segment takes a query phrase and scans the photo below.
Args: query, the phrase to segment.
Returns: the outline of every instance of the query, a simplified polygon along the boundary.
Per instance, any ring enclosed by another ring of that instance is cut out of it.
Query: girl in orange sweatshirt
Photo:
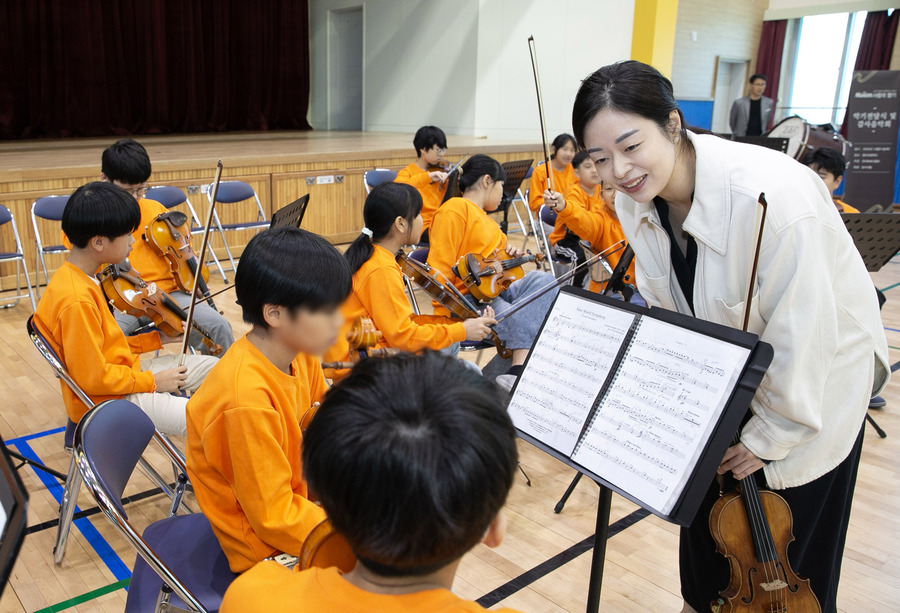
[[[488,156],[479,154],[472,157],[462,166],[459,181],[462,196],[448,200],[440,207],[433,221],[428,264],[454,283],[464,293],[469,292],[462,281],[452,270],[462,256],[473,253],[487,257],[498,251],[502,260],[526,255],[523,251],[507,244],[507,237],[487,213],[497,209],[500,203],[506,176],[501,164]],[[494,329],[513,353],[511,374],[514,380],[497,378],[499,384],[510,387],[519,374],[545,316],[558,290],[554,288],[498,324]],[[553,285],[554,277],[542,271],[530,271],[525,277],[514,282],[490,303],[499,316],[537,291]],[[445,313],[446,309],[435,307],[435,313]]]
[[[398,183],[386,183],[375,187],[366,199],[363,212],[365,225],[359,237],[350,245],[345,253],[353,273],[353,291],[342,307],[345,323],[337,343],[324,357],[325,362],[349,360],[347,332],[355,319],[360,316],[371,318],[375,326],[384,336],[376,347],[389,347],[409,352],[416,352],[424,349],[445,350],[464,340],[482,341],[490,332],[490,325],[494,323],[492,308],[486,307],[483,317],[463,321],[440,315],[415,315],[405,292],[402,270],[396,260],[396,255],[404,245],[418,244],[423,230],[422,198],[417,190],[409,185]]]
[[[575,139],[572,135],[563,133],[557,136],[551,143],[550,163],[552,175],[553,190],[564,194],[566,189],[577,181],[572,164],[573,159],[577,151]],[[531,177],[529,192],[529,207],[535,215],[544,203],[543,193],[549,187],[547,179],[547,164],[540,163],[534,170]]]

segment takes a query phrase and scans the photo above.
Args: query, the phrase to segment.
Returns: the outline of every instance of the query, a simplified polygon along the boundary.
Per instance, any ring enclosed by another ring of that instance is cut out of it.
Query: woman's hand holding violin
[[[737,480],[744,479],[765,466],[765,463],[742,444],[742,442],[728,448],[718,469],[718,474],[723,475],[731,471]]]
[[[546,189],[543,194],[544,204],[553,210],[558,213],[562,212],[566,207],[566,201],[561,193]]]

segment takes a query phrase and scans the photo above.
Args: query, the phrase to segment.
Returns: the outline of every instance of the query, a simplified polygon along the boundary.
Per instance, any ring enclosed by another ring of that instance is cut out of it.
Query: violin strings
[[[772,533],[766,530],[768,523],[763,509],[758,487],[753,476],[751,475],[743,480],[744,501],[747,508],[748,517],[753,525],[755,533],[760,540],[760,551],[767,560],[759,560],[764,570],[767,584],[778,579],[777,568],[774,562],[774,544],[771,538],[765,538]],[[775,596],[772,591],[766,590],[771,609]]]

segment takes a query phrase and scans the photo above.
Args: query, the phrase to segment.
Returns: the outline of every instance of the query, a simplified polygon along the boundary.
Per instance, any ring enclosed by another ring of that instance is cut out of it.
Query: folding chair
[[[219,215],[219,210],[215,211],[213,217],[216,228],[222,239],[225,250],[230,262],[232,271],[237,271],[234,259],[224,233],[228,231],[251,230],[249,229],[261,230],[269,227],[270,221],[266,219],[266,214],[254,189],[247,183],[240,181],[220,181],[216,198],[216,204],[235,204],[251,200],[255,201],[257,212],[255,220],[222,224]],[[207,197],[211,205],[213,183],[207,187]]]
[[[225,591],[236,576],[230,571],[227,560],[207,519],[203,514],[175,515],[187,480],[184,474],[180,475],[179,488],[167,518],[153,523],[140,535],[130,522],[122,503],[122,495],[127,482],[156,431],[150,418],[133,403],[120,399],[99,403],[83,417],[75,431],[74,454],[81,477],[103,513],[138,553],[126,602],[125,612],[164,611],[177,607],[200,613],[218,610]]]
[[[192,204],[183,191],[179,188],[172,186],[155,186],[148,189],[144,197],[160,203],[167,209],[171,209],[184,203],[191,217],[190,222],[191,235],[203,234],[204,228]],[[227,283],[228,280],[218,260],[213,254],[212,259],[218,269],[223,281]],[[212,249],[208,252],[212,255]]]
[[[5,304],[1,308],[11,308],[17,306],[21,298],[27,295],[32,303],[32,311],[36,310],[36,301],[32,289],[22,246],[14,217],[7,207],[0,205],[0,227],[10,224],[13,241],[14,251],[0,252],[0,262],[16,262],[16,296],[0,299],[0,303],[11,302],[11,304]],[[27,294],[21,293],[20,270],[24,270]]]
[[[36,290],[40,297],[40,271],[43,270],[45,284],[50,281],[45,262],[44,255],[52,253],[64,253],[69,251],[62,243],[44,246],[42,242],[39,227],[38,219],[61,222],[62,214],[69,197],[65,195],[52,195],[39,198],[32,203],[31,216],[36,244],[36,258],[35,262]]]
[[[372,188],[382,183],[393,182],[396,178],[398,173],[392,170],[380,168],[365,171],[363,179],[367,195],[370,193]]]
[[[53,551],[55,564],[61,564],[65,554],[65,550],[81,484],[81,478],[76,466],[76,460],[73,454],[65,477],[63,494],[61,500],[57,536]],[[89,409],[94,407],[95,403],[77,384],[68,372],[63,362],[46,339],[37,329],[31,315],[26,323],[27,332],[35,346],[54,371],[55,376],[63,381],[72,391]],[[157,431],[154,436],[163,450],[172,460],[177,470],[186,474],[185,458],[168,438]],[[141,466],[151,480],[169,496],[174,498],[174,492],[160,475],[145,460],[141,459]],[[73,448],[73,441],[76,424],[68,419],[63,443],[65,450],[71,453]],[[27,463],[61,478],[61,474],[29,460]]]
[[[553,227],[556,221],[557,215],[554,211],[545,205],[541,205],[538,216],[538,228],[539,232],[538,241],[545,256],[545,260],[550,262],[551,271],[557,279],[570,270],[576,264],[562,260],[556,256],[555,250],[549,241],[544,225]]]

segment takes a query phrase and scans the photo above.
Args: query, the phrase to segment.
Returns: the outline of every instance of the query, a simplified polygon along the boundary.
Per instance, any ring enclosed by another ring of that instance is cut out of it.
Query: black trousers
[[[810,586],[817,597],[824,613],[836,613],[836,597],[847,530],[863,440],[864,428],[861,428],[856,441],[847,458],[831,471],[809,483],[796,487],[775,491],[786,500],[792,511],[794,540],[788,547],[788,555],[791,566],[796,573],[810,580]],[[682,597],[696,610],[702,612],[709,611],[710,603],[719,597],[718,592],[727,586],[730,576],[729,565],[724,556],[718,554],[708,524],[710,510],[719,497],[719,486],[715,481],[711,486],[692,525],[681,530],[680,549],[680,569]],[[760,469],[758,481],[765,481]]]

